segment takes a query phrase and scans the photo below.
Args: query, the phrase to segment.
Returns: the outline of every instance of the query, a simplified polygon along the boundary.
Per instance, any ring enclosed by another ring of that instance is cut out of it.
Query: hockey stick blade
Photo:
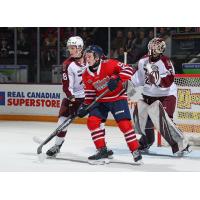
[[[42,149],[45,144],[46,144],[53,138],[61,131],[65,129],[75,118],[77,116],[71,116],[67,118],[54,132],[45,139],[47,140],[45,140],[41,143],[37,149],[37,154],[41,154],[42,153]]]
[[[35,143],[40,144],[43,142],[41,138],[35,136],[32,138]]]

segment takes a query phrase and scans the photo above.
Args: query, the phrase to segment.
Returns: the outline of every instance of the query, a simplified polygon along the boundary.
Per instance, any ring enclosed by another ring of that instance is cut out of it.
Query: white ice
[[[114,159],[110,164],[102,165],[91,165],[87,163],[87,157],[95,153],[95,148],[86,125],[73,124],[69,127],[65,142],[57,159],[45,159],[44,163],[39,162],[36,152],[38,144],[34,143],[32,139],[35,136],[45,139],[55,128],[56,123],[38,122],[1,121],[0,122],[0,171],[3,172],[7,171],[20,172],[39,172],[43,171],[56,172],[66,172],[77,171],[81,172],[85,171],[90,172],[94,171],[97,172],[122,172],[120,171],[129,172],[127,171],[134,172],[134,171],[141,172],[155,172],[200,171],[200,150],[195,150],[187,158],[176,158],[152,156],[143,155],[143,160],[144,164],[140,166],[135,166],[132,157],[129,151],[122,134],[117,127],[106,127],[106,138],[108,147],[114,151]],[[163,147],[160,148],[156,147],[152,147],[153,151],[160,152],[169,153],[172,151]],[[43,153],[54,144],[54,138],[51,142],[43,147]]]

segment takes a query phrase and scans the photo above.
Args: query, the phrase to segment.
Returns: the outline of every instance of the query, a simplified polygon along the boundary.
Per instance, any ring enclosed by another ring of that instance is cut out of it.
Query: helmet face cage
[[[148,47],[149,55],[154,56],[152,57],[156,57],[164,53],[166,46],[165,41],[164,43],[163,39],[159,38],[155,38],[153,39],[149,42]]]

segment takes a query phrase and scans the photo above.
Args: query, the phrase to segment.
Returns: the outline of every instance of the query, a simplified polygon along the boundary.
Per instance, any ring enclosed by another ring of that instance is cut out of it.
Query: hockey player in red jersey
[[[148,54],[139,60],[138,65],[138,69],[132,78],[132,81],[135,86],[143,86],[143,100],[138,101],[135,109],[133,118],[138,129],[142,136],[139,141],[140,145],[140,150],[148,149],[154,142],[155,138],[154,133],[154,127],[156,128],[170,145],[173,153],[188,151],[188,143],[181,131],[178,129],[172,121],[174,110],[175,112],[177,89],[176,85],[174,82],[174,77],[175,71],[172,63],[169,58],[163,55],[164,50],[165,52],[166,45],[164,41],[160,38],[154,38],[149,42],[148,47]]]
[[[63,123],[68,116],[71,115],[76,115],[76,113],[81,104],[84,100],[85,95],[84,92],[82,81],[82,74],[86,68],[86,63],[84,62],[83,53],[83,48],[84,44],[82,38],[78,36],[73,36],[68,39],[67,44],[67,49],[70,53],[70,57],[64,61],[63,65],[62,74],[62,81],[63,89],[65,96],[62,101],[61,106],[59,112],[58,126]],[[63,130],[56,136],[55,145],[49,149],[46,153],[49,156],[56,156],[56,154],[60,152],[60,149],[64,141],[64,140],[67,130]]]
[[[87,62],[89,66],[86,70],[83,75],[83,80],[85,92],[85,98],[84,103],[80,109],[78,113],[78,117],[83,117],[88,114],[85,108],[97,97],[101,94],[106,90],[109,89],[109,92],[104,95],[89,112],[89,115],[87,123],[88,129],[90,130],[92,138],[97,150],[97,153],[89,157],[88,158],[89,162],[104,162],[104,158],[105,159],[109,158],[109,154],[106,145],[105,138],[105,134],[100,128],[100,126],[102,119],[106,120],[109,112],[111,112],[118,125],[120,129],[123,133],[128,146],[133,156],[135,162],[138,162],[143,158],[138,150],[139,145],[131,122],[131,118],[129,109],[127,99],[126,89],[124,88],[123,83],[130,79],[134,73],[134,69],[129,66],[117,61],[112,59],[102,60],[103,51],[99,46],[93,45],[88,47],[85,51],[85,57]]]

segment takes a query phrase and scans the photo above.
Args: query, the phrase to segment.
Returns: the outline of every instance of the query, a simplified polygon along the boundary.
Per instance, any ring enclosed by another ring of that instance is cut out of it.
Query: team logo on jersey
[[[149,73],[150,74],[153,75],[155,79],[155,83],[156,83],[158,82],[160,78],[159,71],[159,67],[157,65],[148,63],[149,64],[146,64],[144,68],[146,77],[145,78],[145,83],[147,84],[151,84],[148,78]]]
[[[87,81],[90,85],[92,82],[92,80],[90,79]]]
[[[107,77],[101,80],[99,80],[93,83],[93,85],[95,88],[95,89],[99,91],[105,88],[106,86],[107,88],[107,84],[110,79],[108,75]]]
[[[0,92],[0,105],[5,105],[5,92]]]

